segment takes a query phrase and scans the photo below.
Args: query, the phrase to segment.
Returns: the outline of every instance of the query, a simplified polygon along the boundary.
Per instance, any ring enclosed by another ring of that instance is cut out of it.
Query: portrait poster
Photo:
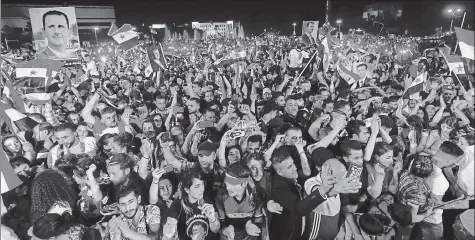
[[[302,42],[307,46],[314,44],[318,41],[318,37],[319,21],[303,21],[302,26]]]
[[[38,58],[43,59],[52,59],[63,60],[78,59],[80,56],[80,45],[77,22],[75,11],[75,7],[56,7],[54,8],[29,8],[30,19],[33,33],[33,38]]]

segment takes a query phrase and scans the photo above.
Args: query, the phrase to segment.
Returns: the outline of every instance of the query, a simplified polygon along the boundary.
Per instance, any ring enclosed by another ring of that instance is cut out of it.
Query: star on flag
[[[31,77],[32,76],[36,75],[37,71],[33,70],[30,72]]]
[[[458,65],[456,68],[456,72],[457,74],[465,72],[463,71],[464,69],[462,65]]]
[[[125,37],[123,34],[118,37],[123,40]]]

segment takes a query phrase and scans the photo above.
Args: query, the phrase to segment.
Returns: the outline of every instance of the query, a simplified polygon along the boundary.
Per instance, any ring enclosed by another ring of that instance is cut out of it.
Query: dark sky
[[[190,0],[186,1],[136,0],[125,1],[121,0],[73,0],[65,2],[70,5],[111,5],[115,6],[117,20],[119,24],[128,23],[139,26],[143,23],[147,26],[156,23],[175,23],[180,24],[193,21],[219,21],[234,20],[242,23],[247,33],[260,33],[265,28],[275,28],[286,33],[292,33],[292,23],[296,21],[298,30],[303,20],[318,20],[322,22],[325,17],[325,1],[303,0],[256,0],[238,1],[226,0],[212,1]],[[403,26],[407,24],[411,32],[433,32],[435,27],[443,26],[446,31],[450,25],[450,17],[444,11],[449,5],[461,5],[467,12],[466,22],[473,23],[474,7],[473,1],[457,1],[427,1],[423,2],[407,1],[403,3],[403,15],[398,24]],[[363,6],[377,1],[345,1],[331,0],[332,12],[331,19],[333,23],[338,18],[344,19],[342,28],[354,27],[362,19]],[[2,3],[39,3],[34,0],[3,0]],[[62,4],[65,0],[42,0],[41,3],[48,4]],[[459,25],[461,19],[458,19]]]

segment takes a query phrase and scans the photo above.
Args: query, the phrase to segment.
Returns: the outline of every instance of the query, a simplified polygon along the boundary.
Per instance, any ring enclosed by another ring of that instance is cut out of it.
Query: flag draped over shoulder
[[[35,59],[30,61],[17,64],[16,67],[16,76],[17,80],[12,84],[13,88],[17,91],[32,103],[36,105],[40,105],[50,100],[54,94],[49,91],[49,90],[55,82],[53,79],[64,64],[60,61],[48,59]]]
[[[471,31],[456,27],[455,26],[456,37],[457,35],[457,40],[460,50],[462,57],[467,58],[473,60],[475,60],[475,58],[474,53],[475,55],[474,47],[475,43],[474,38],[474,31]]]
[[[132,26],[129,24],[124,24],[123,26],[116,31],[112,33],[111,37],[121,46],[124,51],[127,51],[135,47],[139,44],[138,36],[137,32],[133,30]],[[112,25],[109,31],[110,34],[110,32],[113,27]]]

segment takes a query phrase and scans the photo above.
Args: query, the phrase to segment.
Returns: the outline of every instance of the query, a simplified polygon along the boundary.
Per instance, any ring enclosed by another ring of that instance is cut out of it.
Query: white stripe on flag
[[[0,178],[1,186],[2,193],[7,192],[10,190],[6,181],[4,177],[3,172],[0,171],[0,175],[1,179]],[[6,162],[6,159],[5,160]]]
[[[465,70],[462,62],[455,62],[453,63],[448,63],[449,67],[449,69],[453,71],[454,73],[458,75],[461,74],[465,74]]]
[[[10,121],[14,122],[24,118],[27,116],[18,111],[14,109],[10,108],[11,109],[6,109],[5,112],[10,119]]]
[[[54,93],[29,93],[24,96],[29,100],[33,102],[34,101],[47,101],[51,99],[54,95]]]
[[[473,60],[475,60],[475,55],[474,57],[475,52],[474,50],[474,46],[470,46],[470,45],[464,42],[459,42],[459,45],[462,57],[467,58]]]
[[[47,69],[45,68],[16,68],[16,76],[17,78],[30,77],[41,77],[46,78],[47,76]]]
[[[130,31],[129,31],[118,33],[112,36],[114,40],[118,42],[119,44],[123,44],[123,43],[128,41],[134,38],[137,38],[138,36],[136,32],[132,30]]]

